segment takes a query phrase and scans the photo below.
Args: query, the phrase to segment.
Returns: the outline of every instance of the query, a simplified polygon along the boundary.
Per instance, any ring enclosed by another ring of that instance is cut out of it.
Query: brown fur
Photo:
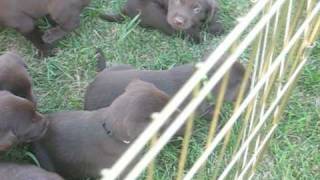
[[[169,70],[138,70],[126,65],[120,65],[110,68],[105,69],[98,74],[92,83],[89,85],[85,94],[85,103],[84,110],[93,110],[108,106],[120,95],[124,92],[125,88],[132,79],[138,78],[144,81],[154,84],[158,88],[167,93],[168,95],[173,96],[193,74],[194,68],[193,64],[187,64],[175,67]],[[231,67],[229,82],[227,90],[225,94],[225,101],[234,101],[237,96],[237,93],[243,79],[245,71],[244,67],[241,63],[237,62]],[[206,117],[210,116],[213,108],[209,103],[206,102],[201,104],[198,110],[198,115]],[[223,57],[216,66],[209,73],[211,76],[225,59]],[[220,87],[220,83],[212,90],[212,95],[217,95]]]
[[[18,143],[30,142],[38,139],[43,136],[47,129],[48,123],[45,119],[43,119],[42,115],[36,112],[35,107],[33,103],[23,98],[14,95],[7,91],[0,91],[0,136],[0,151],[4,151],[7,150],[14,145]]]
[[[217,15],[218,8],[217,4],[215,0],[148,0],[150,1],[142,0],[128,0],[123,8],[122,13],[132,18],[140,14],[140,18],[141,20],[140,25],[147,27],[151,27],[159,30],[169,35],[175,34],[179,31],[183,31],[189,37],[196,42],[201,42],[200,32],[204,25],[208,25],[208,32],[215,34],[220,34],[223,32],[223,28],[221,24],[217,21]],[[102,16],[100,17],[108,21],[112,21],[121,22],[123,19],[121,15],[117,14],[107,14]]]
[[[17,96],[28,99],[34,103],[36,103],[36,101],[32,91],[32,87],[31,78],[28,73],[27,70],[27,66],[21,57],[17,54],[13,52],[8,52],[0,56],[0,90],[4,90],[9,91]]]
[[[78,179],[82,177],[96,177],[100,176],[100,171],[105,168],[110,168],[122,154],[145,128],[150,122],[150,116],[153,112],[157,112],[161,110],[169,100],[168,96],[151,84],[138,80],[133,80],[126,88],[125,92],[121,95],[108,107],[94,111],[79,111],[54,113],[47,116],[50,122],[47,134],[40,142],[34,143],[33,147],[38,160],[43,167],[48,170],[57,172],[66,178],[71,178]]]
[[[0,172],[1,180],[63,180],[59,175],[49,172],[46,171],[42,169],[32,165],[22,165],[10,163],[0,163]]]
[[[37,47],[43,55],[49,55],[49,51],[51,47],[50,44],[61,38],[71,31],[75,29],[80,23],[80,12],[85,6],[89,4],[90,0],[67,0],[69,1],[61,0],[0,0],[0,26],[8,27],[15,29],[21,33]],[[43,33],[36,25],[35,20],[42,17],[47,16],[48,14],[56,26],[48,30]]]

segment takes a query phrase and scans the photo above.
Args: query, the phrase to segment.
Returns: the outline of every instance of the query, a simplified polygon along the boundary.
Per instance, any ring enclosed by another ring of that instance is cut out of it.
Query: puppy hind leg
[[[97,72],[100,72],[106,69],[109,71],[116,71],[123,70],[132,69],[134,68],[130,65],[126,65],[124,64],[118,65],[120,64],[115,65],[109,62],[108,64],[108,61],[103,52],[100,48],[97,48],[96,51],[97,65],[96,70],[97,68]]]

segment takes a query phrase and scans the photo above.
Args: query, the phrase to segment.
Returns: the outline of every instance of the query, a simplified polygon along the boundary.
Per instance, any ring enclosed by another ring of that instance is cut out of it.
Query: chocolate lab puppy
[[[223,32],[223,28],[221,24],[217,20],[217,15],[218,8],[216,0],[128,0],[122,10],[122,14],[123,14],[132,18],[140,14],[140,25],[147,27],[151,27],[159,30],[169,35],[182,31],[189,37],[197,43],[201,41],[200,34],[201,29],[205,26],[208,26],[208,31],[213,34],[219,34]],[[113,22],[121,22],[124,18],[119,14],[107,14],[105,15],[101,15],[101,18]]]
[[[21,143],[31,142],[38,139],[44,135],[46,131],[48,124],[48,120],[44,119],[42,115],[36,112],[35,106],[32,102],[28,100],[14,95],[7,91],[0,91],[0,147],[0,151],[4,151],[9,149],[11,147],[16,144]]]
[[[0,163],[0,172],[1,180],[63,180],[60,176],[54,173],[48,172],[42,169],[32,165],[22,165],[11,163]]]
[[[128,65],[120,65],[110,68],[106,68],[97,75],[93,82],[89,84],[85,94],[85,103],[84,110],[93,110],[108,106],[119,96],[125,91],[125,88],[132,79],[138,78],[144,81],[152,83],[158,88],[171,96],[175,95],[175,94],[191,76],[194,71],[194,65],[190,64],[186,64],[175,67],[169,70],[138,70]],[[225,101],[234,101],[237,96],[238,90],[244,77],[245,69],[242,64],[237,62],[231,67],[229,82],[225,96]],[[198,115],[201,117],[209,117],[213,107],[207,102],[200,105]],[[217,95],[220,88],[220,83],[212,92],[213,95]],[[208,74],[213,74],[222,62],[223,57],[220,62]],[[99,61],[103,61],[103,56],[99,56]]]
[[[165,106],[170,97],[151,84],[140,80],[133,80],[125,89],[122,95],[116,98],[110,106],[94,111],[79,111],[55,113],[48,115],[47,118],[50,122],[48,130],[45,136],[38,142],[34,143],[34,149],[36,156],[42,167],[50,171],[55,171],[64,177],[78,179],[82,177],[99,177],[102,169],[110,168],[116,161],[126,150],[130,145],[151,121],[150,116],[153,112],[159,112]]]
[[[9,91],[17,96],[28,99],[34,103],[36,103],[36,101],[32,91],[32,87],[31,78],[28,73],[27,70],[27,66],[21,57],[17,54],[13,52],[8,52],[0,56],[0,90],[4,90]]]
[[[50,44],[63,37],[69,32],[75,29],[80,23],[80,12],[83,8],[89,4],[90,0],[66,0],[68,1],[60,0],[0,0],[0,26],[7,27],[15,29],[21,33],[29,40],[33,43],[36,48],[38,48],[43,55],[48,55],[50,48]],[[49,29],[43,33],[36,25],[36,19],[43,17],[49,15],[50,19],[55,23],[55,27]]]

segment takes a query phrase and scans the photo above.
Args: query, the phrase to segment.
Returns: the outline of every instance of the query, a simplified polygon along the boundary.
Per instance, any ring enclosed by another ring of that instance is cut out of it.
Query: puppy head
[[[9,91],[17,96],[19,96],[23,98],[25,98],[35,103],[36,103],[32,90],[31,79],[27,71],[27,66],[21,57],[17,54],[13,52],[8,52],[5,54],[0,56],[0,90],[5,90]]]
[[[139,80],[133,80],[127,87],[125,92],[121,96],[117,98],[111,106],[113,116],[115,119],[112,126],[113,136],[119,139],[123,142],[130,142],[134,140],[147,126],[151,121],[150,117],[152,113],[161,111],[162,108],[166,105],[169,100],[169,96],[162,91],[158,89],[153,85],[149,83]]]
[[[229,77],[228,84],[226,90],[224,99],[225,101],[232,102],[236,100],[242,83],[244,79],[246,70],[245,66],[239,62],[235,62],[231,67],[229,71]],[[225,60],[228,56],[229,55],[225,54],[219,60],[213,68],[209,71],[208,75],[211,76],[221,67]],[[212,94],[214,95],[218,95],[222,84],[222,79],[217,86],[213,89]],[[247,83],[246,91],[248,91],[251,83],[251,82],[250,78]]]
[[[48,122],[41,114],[37,113],[34,104],[30,101],[20,97],[14,95],[6,91],[0,91],[0,108],[1,106],[0,112],[1,116],[0,117],[0,134],[4,134],[0,138],[0,147],[7,147],[16,143],[23,142],[30,142],[38,139],[42,137],[45,133],[47,129]]]
[[[167,20],[170,25],[175,29],[180,30],[185,30],[190,28],[195,25],[199,25],[204,22],[207,18],[211,18],[215,13],[217,5],[216,4],[215,0],[169,0],[168,5],[168,9]]]

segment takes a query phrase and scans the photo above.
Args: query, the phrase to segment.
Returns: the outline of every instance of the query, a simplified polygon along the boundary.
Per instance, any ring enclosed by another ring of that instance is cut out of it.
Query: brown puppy
[[[27,66],[21,57],[17,54],[13,52],[8,52],[0,56],[0,90],[5,90],[9,91],[17,96],[28,99],[29,100],[36,104],[36,101],[32,91],[32,87],[31,78],[28,73],[27,70]]]
[[[223,28],[221,24],[217,20],[217,15],[218,8],[217,4],[215,0],[148,0],[150,1],[142,0],[128,0],[122,10],[122,13],[132,18],[140,14],[140,25],[147,27],[155,28],[169,35],[175,34],[179,31],[183,31],[189,37],[197,43],[201,41],[200,34],[201,29],[204,25],[208,25],[208,31],[213,34],[219,34],[223,32]],[[105,15],[101,15],[101,18],[111,22],[114,21],[119,22],[123,21],[123,17],[118,14],[107,14]]]
[[[66,1],[60,0],[0,0],[0,26],[8,27],[13,28],[20,32],[38,48],[43,55],[48,55],[50,47],[50,44],[61,38],[74,29],[80,24],[80,12],[85,6],[89,4],[90,0],[70,0]],[[45,16],[49,15],[56,25],[56,26],[48,30],[44,33],[39,30],[35,23],[36,18],[37,19]]]
[[[165,106],[169,99],[167,95],[158,89],[154,85],[138,80],[134,80],[125,88],[125,92],[114,100],[110,106],[96,111],[81,111],[54,113],[47,116],[50,122],[48,130],[45,136],[38,142],[34,143],[34,151],[42,167],[50,171],[56,171],[64,177],[78,179],[82,177],[99,177],[102,169],[111,167],[115,162],[145,128],[150,122],[150,115],[154,112],[159,112]]]
[[[14,95],[7,91],[0,91],[0,137],[0,151],[4,151],[8,149],[14,145],[18,143],[30,142],[38,139],[44,135],[46,131],[49,122],[45,120],[40,114],[36,112],[34,104],[28,100]]]
[[[194,66],[191,64],[186,64],[175,67],[169,70],[137,70],[132,67],[124,65],[115,66],[115,67],[101,71],[94,80],[88,87],[85,96],[85,103],[84,110],[93,110],[108,106],[120,95],[124,92],[125,88],[132,79],[138,78],[142,80],[153,84],[161,90],[172,96],[176,93],[191,76],[194,71]],[[237,62],[231,67],[229,82],[225,96],[225,101],[234,101],[237,95],[238,90],[244,77],[245,69],[242,64]],[[199,116],[207,116],[211,115],[212,106],[207,103],[202,103],[198,110]],[[212,91],[212,95],[218,95],[219,85]],[[209,74],[213,74],[219,66],[217,64]],[[103,59],[99,59],[99,61],[103,61]]]
[[[0,172],[1,180],[63,180],[59,175],[49,172],[46,171],[42,169],[32,165],[22,165],[10,163],[0,163]]]

